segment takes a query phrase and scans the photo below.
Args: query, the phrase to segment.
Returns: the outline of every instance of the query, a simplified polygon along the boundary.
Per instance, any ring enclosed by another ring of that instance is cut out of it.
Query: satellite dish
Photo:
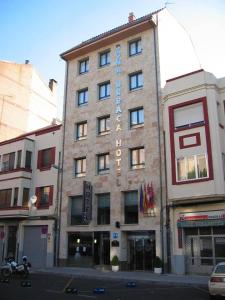
[[[37,196],[36,195],[32,195],[34,196],[31,196],[30,201],[32,204],[35,204],[37,200]]]

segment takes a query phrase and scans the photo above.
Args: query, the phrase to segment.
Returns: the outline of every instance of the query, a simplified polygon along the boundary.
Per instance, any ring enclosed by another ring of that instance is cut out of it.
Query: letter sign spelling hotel
[[[116,108],[115,109],[116,119],[116,123],[115,130],[117,134],[115,146],[116,146],[115,157],[116,172],[117,176],[121,176],[121,157],[122,151],[121,149],[122,145],[122,141],[120,137],[119,138],[119,133],[122,131],[121,118],[122,111],[121,106],[121,81],[119,77],[121,73],[121,66],[120,68],[121,62],[121,50],[120,45],[116,45],[116,66],[115,71],[117,76],[116,80],[115,89],[116,87],[115,93],[116,97],[115,100],[115,104]]]
[[[92,218],[92,187],[91,182],[85,181],[83,183],[83,223],[85,224],[89,224]]]

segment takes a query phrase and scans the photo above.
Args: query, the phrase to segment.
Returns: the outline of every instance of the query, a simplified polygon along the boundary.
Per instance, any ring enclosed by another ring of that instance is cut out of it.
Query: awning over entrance
[[[204,227],[221,226],[225,226],[225,220],[204,220],[200,221],[178,221],[177,223],[177,227],[179,228],[196,227]]]

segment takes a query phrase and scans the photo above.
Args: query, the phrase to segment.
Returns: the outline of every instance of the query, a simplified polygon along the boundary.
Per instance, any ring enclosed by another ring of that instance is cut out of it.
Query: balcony
[[[0,219],[13,219],[11,218],[18,219],[23,219],[28,217],[29,215],[29,208],[24,206],[14,206],[12,207],[0,207]]]
[[[10,180],[23,177],[21,178],[31,179],[32,174],[32,170],[27,168],[18,168],[14,169],[6,171],[1,171],[0,174],[0,182],[3,181]]]

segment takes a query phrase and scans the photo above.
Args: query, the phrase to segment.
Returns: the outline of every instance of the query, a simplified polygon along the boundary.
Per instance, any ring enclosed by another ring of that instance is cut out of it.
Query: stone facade
[[[61,223],[60,258],[61,264],[68,263],[68,233],[87,232],[92,233],[94,238],[94,232],[110,232],[110,259],[116,253],[119,257],[122,265],[126,269],[130,262],[128,239],[129,234],[146,235],[151,231],[154,232],[155,245],[153,250],[154,255],[162,256],[162,239],[160,217],[165,214],[165,184],[163,166],[160,171],[160,160],[163,155],[162,121],[158,122],[159,102],[160,81],[156,79],[156,71],[159,79],[158,56],[157,40],[157,30],[152,25],[136,34],[127,34],[126,38],[118,37],[116,42],[110,42],[110,35],[104,47],[96,46],[96,50],[90,52],[87,47],[85,55],[72,58],[67,58],[62,54],[68,65],[68,79],[66,83],[67,90],[66,97],[64,147],[64,156]],[[72,196],[83,195],[83,180],[91,182],[93,188],[92,209],[92,219],[88,225],[70,225],[71,205],[70,200]],[[125,224],[124,215],[124,195],[125,191],[138,191],[138,224]],[[144,216],[140,209],[140,186],[145,184],[152,184],[154,190],[155,216]],[[110,225],[97,225],[97,194],[110,193]],[[145,164],[144,168],[132,170],[130,166],[130,148],[145,147]],[[130,111],[141,106],[144,110],[144,124],[134,128],[130,128]],[[100,175],[97,171],[97,155],[102,153],[109,153],[109,172]],[[129,86],[129,74],[142,70],[143,78],[143,87],[130,91]],[[99,117],[110,115],[110,133],[103,135],[98,135],[97,123]],[[86,176],[79,178],[75,177],[74,160],[81,157],[86,157]],[[98,85],[110,80],[110,97],[104,100],[98,100]],[[87,120],[87,138],[82,140],[76,140],[76,124]],[[129,42],[141,39],[141,53],[133,56],[128,56]],[[88,87],[88,103],[80,107],[77,104],[77,91],[84,89]],[[110,64],[99,68],[99,54],[106,50],[110,50]],[[79,74],[79,62],[85,58],[89,58],[89,71],[84,74]],[[116,112],[116,101],[118,94],[116,94],[116,84],[120,83],[119,102],[121,113]],[[119,247],[112,247],[113,233],[118,233]],[[116,222],[120,223],[120,228],[116,227]],[[159,132],[161,144],[159,146]],[[119,155],[119,163],[117,159]]]

